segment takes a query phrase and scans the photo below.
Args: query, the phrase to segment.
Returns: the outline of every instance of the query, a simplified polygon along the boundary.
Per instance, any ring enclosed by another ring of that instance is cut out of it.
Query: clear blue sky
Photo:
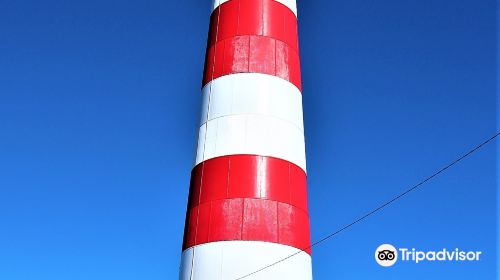
[[[190,172],[192,167],[200,103],[200,90],[211,0],[166,1],[150,0],[23,1],[2,0],[0,11],[0,280],[177,279]],[[496,3],[492,0],[396,0],[374,1],[301,0],[299,10],[312,237],[314,241],[344,225],[429,174],[495,132]],[[314,279],[495,279],[496,195],[495,145],[490,145],[416,192],[313,250]],[[472,264],[447,263],[397,264],[391,268],[380,268],[372,258],[376,246],[387,242],[399,246],[425,249],[458,248],[483,251],[483,261]]]

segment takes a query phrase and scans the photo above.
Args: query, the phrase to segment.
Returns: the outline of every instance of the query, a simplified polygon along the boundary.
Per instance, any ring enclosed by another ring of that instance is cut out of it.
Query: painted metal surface
[[[250,241],[249,242],[233,241],[223,242],[209,243],[190,248],[182,253],[180,279],[203,280],[232,280],[236,279],[297,252],[296,248],[271,243]],[[276,266],[244,279],[253,280],[299,280],[312,279],[311,262],[311,256],[304,252],[299,252],[298,254],[277,266]]]
[[[184,236],[183,250],[196,245],[212,242],[237,240],[248,241],[261,241],[277,243],[294,247],[310,254],[309,218],[306,212],[292,205],[271,200],[248,198],[232,198],[215,200],[200,204],[188,210],[186,220]]]
[[[272,117],[286,121],[296,126],[303,131],[302,97],[299,90],[290,83],[276,77],[268,75],[252,73],[242,73],[221,77],[209,83],[202,89],[203,97],[201,117],[201,126],[208,121],[225,116],[234,115],[259,115]]]
[[[221,76],[239,73],[259,73],[271,75],[281,78],[292,83],[301,91],[300,65],[298,52],[283,42],[270,37],[251,35],[243,35],[230,38],[220,41],[208,48],[206,58],[203,85]]]
[[[279,3],[280,3],[292,11],[295,15],[297,14],[297,10],[296,1],[294,0],[274,0]],[[234,1],[238,1],[236,0],[214,0],[213,3],[213,8],[214,10],[218,8],[221,5],[229,1],[229,2]],[[250,0],[253,1],[255,0]]]
[[[306,165],[304,135],[302,131],[296,126],[286,121],[272,117],[257,115],[230,115],[211,120],[202,126],[199,131],[199,138],[195,165],[205,160],[221,156],[241,154],[258,155],[274,157],[289,161],[299,166],[306,172]]]
[[[209,33],[208,46],[213,46],[215,43],[232,37],[246,35],[255,35],[269,37],[283,42],[292,48],[293,50],[298,51],[297,19],[294,13],[284,5],[274,0],[262,0],[258,1],[252,0],[232,0],[221,5],[212,13]]]
[[[246,279],[275,279],[312,280],[309,220],[307,200],[307,183],[300,68],[295,0],[215,0],[211,18],[202,88],[203,98],[195,164],[191,174],[190,191],[185,223],[182,260],[180,274],[180,280],[233,280],[291,255],[297,255]]]
[[[201,204],[217,200],[232,198],[260,198],[289,204],[298,208],[307,213],[307,204],[306,175],[301,168],[287,161],[269,157],[249,155],[234,155],[214,158],[203,162],[197,165],[193,170],[191,176],[190,193],[188,205],[188,210]]]

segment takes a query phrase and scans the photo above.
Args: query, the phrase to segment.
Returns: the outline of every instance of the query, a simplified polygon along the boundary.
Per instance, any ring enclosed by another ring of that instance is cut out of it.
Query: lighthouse
[[[245,278],[249,279],[290,280],[312,280],[310,240],[310,228],[307,197],[306,167],[299,51],[297,24],[297,9],[295,0],[215,0],[211,16],[202,87],[202,105],[195,162],[192,170],[182,250],[180,280],[235,280],[289,256],[294,256]]]

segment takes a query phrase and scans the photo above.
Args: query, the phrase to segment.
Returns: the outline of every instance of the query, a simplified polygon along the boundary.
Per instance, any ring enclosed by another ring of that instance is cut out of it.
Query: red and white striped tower
[[[196,160],[191,176],[190,190],[184,237],[180,280],[234,280],[276,261],[298,252],[294,257],[251,276],[245,279],[272,279],[303,280],[312,279],[310,241],[310,231],[307,201],[306,168],[296,10],[296,0],[215,0],[210,25],[202,92],[203,96],[202,111]]]

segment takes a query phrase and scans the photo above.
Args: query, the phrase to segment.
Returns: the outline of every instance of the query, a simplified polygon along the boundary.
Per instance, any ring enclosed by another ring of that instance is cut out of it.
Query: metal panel
[[[211,228],[209,236],[209,241],[230,240],[243,240],[242,237],[241,222],[243,219],[244,212],[242,211],[244,203],[244,199],[238,198],[240,199],[227,199],[208,204],[212,204],[211,212],[210,225]],[[200,244],[199,242],[194,244]]]
[[[281,202],[292,205],[307,212],[307,208],[306,175],[301,168],[287,161],[281,160],[276,158],[250,155],[234,155],[214,158],[199,164],[192,170],[192,179],[188,207],[190,209],[200,204],[222,199],[233,198],[261,198]]]
[[[258,73],[271,74],[275,74],[276,70],[276,52],[271,50],[276,50],[276,40],[269,40],[268,37],[254,36],[250,38],[250,55],[249,68],[249,72]]]
[[[278,243],[279,241],[278,219],[277,202],[263,199],[244,199],[242,229],[241,228],[242,236],[242,240],[260,240],[270,242]],[[290,234],[295,234],[292,232],[287,232]],[[288,244],[292,246],[296,244]]]
[[[265,199],[241,198],[216,200],[201,204],[188,210],[186,228],[183,247],[185,249],[197,245],[206,243],[231,240],[262,241],[282,244],[294,247],[310,253],[309,217],[306,212],[292,205]]]
[[[263,35],[262,32],[264,24],[264,19],[262,18],[263,12],[262,1],[270,1],[268,0],[262,0],[258,1],[250,0],[235,0],[224,3],[225,4],[221,5],[221,14],[225,13],[225,6],[239,5],[239,9],[238,13],[239,17],[239,22],[231,23],[223,23],[226,24],[238,24],[239,34]],[[238,34],[233,34],[234,36]]]
[[[216,42],[227,38],[232,37],[239,33],[238,30],[240,27],[239,21],[240,19],[240,12],[239,1],[229,1],[218,7],[218,9],[213,12],[210,18],[210,26],[208,38],[208,46],[212,45]]]
[[[221,156],[243,154],[267,156],[274,157],[289,161],[299,166],[306,172],[305,145],[303,132],[296,126],[286,121],[272,117],[259,115],[230,115],[211,120],[200,127],[199,139],[195,164],[196,165],[205,160]]]
[[[222,76],[238,73],[259,73],[271,75],[281,78],[292,83],[301,91],[300,66],[299,56],[298,52],[285,43],[270,37],[257,36],[251,35],[244,35],[242,36],[232,37],[218,42],[208,49],[207,51],[203,82],[204,85],[213,80]]]
[[[293,254],[297,253],[297,249],[287,246],[264,242],[246,241],[231,241],[225,242],[210,243],[194,247],[184,251],[182,255],[180,280],[233,280],[255,271],[263,267],[287,257]],[[293,280],[312,280],[311,259],[310,255],[300,251],[298,254],[276,265],[244,279],[253,280],[276,280],[280,279]]]
[[[296,0],[273,0],[275,1],[282,4],[289,9],[295,14],[293,15],[297,15],[297,9]],[[217,9],[219,6],[227,2],[238,2],[238,0],[214,0],[213,3],[213,10]]]
[[[302,212],[297,211],[297,208],[291,205],[283,203],[277,203],[277,208],[279,240],[279,244],[286,244],[294,246],[300,249],[302,249],[310,254],[311,252],[310,247],[310,230],[309,218],[307,215],[303,215]]]
[[[298,127],[302,132],[303,126],[302,97],[300,92],[296,87],[282,79],[269,75],[253,73],[243,73],[224,76],[213,81],[202,88],[203,95],[201,119],[201,125],[210,120],[224,116],[232,115],[251,114],[269,116],[287,121]]]
[[[231,156],[227,156],[215,158],[204,162],[203,164],[219,164],[227,160],[228,164],[227,189],[227,194],[225,198],[261,198],[261,193],[260,184],[261,179],[260,174],[262,170],[260,167],[262,160],[262,156],[242,155],[233,155]],[[207,188],[217,187],[210,182],[206,182]]]
[[[182,253],[180,273],[179,280],[193,280],[197,279],[202,280],[223,280],[223,271],[219,268],[223,259],[223,249],[215,250],[210,250],[212,247],[203,247],[198,247],[187,250]]]

